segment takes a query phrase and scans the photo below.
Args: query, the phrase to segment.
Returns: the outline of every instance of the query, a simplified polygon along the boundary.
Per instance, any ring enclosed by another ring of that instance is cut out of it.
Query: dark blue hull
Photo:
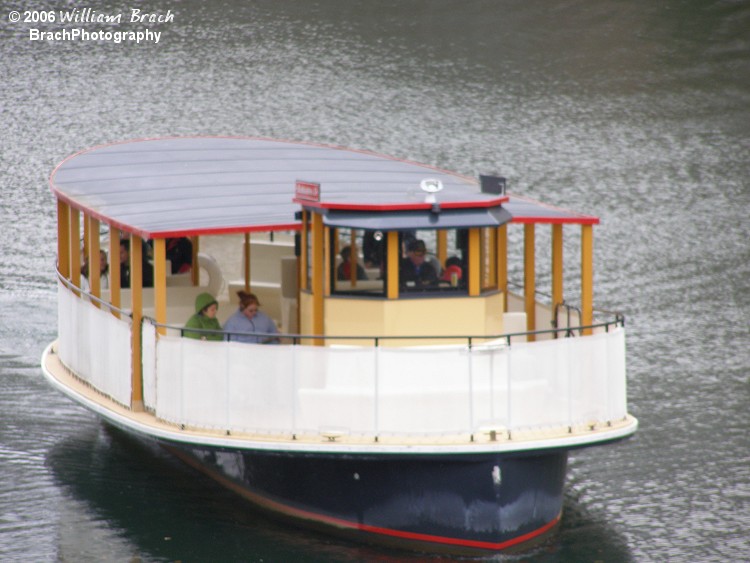
[[[450,454],[436,455],[414,454],[336,454],[229,450],[225,449],[171,444],[169,450],[260,506],[302,524],[353,537],[361,541],[393,544],[415,549],[469,553],[504,550],[538,538],[558,524],[561,513],[568,451],[555,451],[538,454]]]

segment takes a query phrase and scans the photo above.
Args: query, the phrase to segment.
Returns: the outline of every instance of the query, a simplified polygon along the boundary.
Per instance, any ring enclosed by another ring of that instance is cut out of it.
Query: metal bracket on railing
[[[487,424],[489,425],[479,426],[479,432],[488,436],[489,441],[494,442],[500,440],[505,439],[506,435],[509,440],[510,438],[510,433],[505,426],[499,425]]]
[[[335,442],[339,438],[345,436],[349,434],[349,430],[347,428],[337,427],[323,427],[319,429],[319,434],[325,438],[330,442]]]

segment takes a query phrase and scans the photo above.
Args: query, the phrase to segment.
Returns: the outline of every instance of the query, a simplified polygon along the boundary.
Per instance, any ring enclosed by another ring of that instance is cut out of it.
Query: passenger
[[[384,233],[377,231],[368,230],[364,232],[363,241],[363,251],[365,264],[367,268],[382,268],[384,262],[385,244]]]
[[[260,304],[256,295],[241,290],[237,292],[239,299],[239,308],[226,322],[224,326],[226,340],[247,343],[275,344],[279,343],[279,339],[269,334],[278,334],[278,330],[273,320],[267,315],[259,310]],[[259,334],[241,334],[239,333],[261,333]]]
[[[342,262],[337,269],[337,280],[351,280],[351,266],[352,262],[356,262],[356,274],[358,280],[366,280],[367,276],[363,267],[357,262],[351,258],[351,246],[346,246],[341,249],[340,254]]]
[[[404,230],[399,232],[399,242],[402,254],[402,258],[408,256],[408,250],[410,245],[417,240],[417,230]]]
[[[171,262],[171,273],[175,274],[191,272],[193,255],[192,244],[191,239],[184,237],[178,238],[170,238],[166,239],[166,258]]]
[[[100,289],[109,289],[109,279],[108,275],[109,269],[107,254],[104,250],[100,250]],[[82,289],[88,292],[90,288],[89,279],[89,271],[88,262],[85,258],[81,269],[82,279]]]
[[[400,270],[400,283],[409,287],[415,287],[422,288],[437,285],[438,281],[437,273],[431,264],[426,261],[426,247],[424,241],[416,239],[409,243],[407,250],[407,257],[402,260]]]
[[[201,293],[196,297],[195,304],[195,313],[189,319],[185,325],[184,329],[196,329],[221,331],[221,326],[216,316],[218,309],[218,303],[214,297],[209,293]],[[224,335],[219,332],[212,333],[183,330],[182,334],[184,337],[205,340],[219,341],[223,340]]]
[[[120,260],[120,284],[122,288],[130,288],[130,272],[129,249],[129,239],[121,239],[119,256]]]
[[[126,238],[120,239],[120,276],[122,288],[130,288],[131,279],[130,260],[129,252],[130,246],[130,240]],[[142,287],[153,287],[153,267],[148,259],[147,250],[148,246],[144,241],[142,253]]]
[[[462,273],[461,260],[456,256],[450,256],[446,261],[444,270],[440,280],[449,282],[454,288],[462,278]]]

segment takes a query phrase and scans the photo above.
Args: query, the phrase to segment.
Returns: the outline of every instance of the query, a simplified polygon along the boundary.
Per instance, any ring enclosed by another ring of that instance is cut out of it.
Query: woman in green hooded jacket
[[[189,319],[185,325],[185,329],[203,329],[221,331],[221,326],[216,316],[218,308],[218,301],[209,293],[201,293],[196,297],[195,306],[196,312]],[[223,340],[223,334],[220,332],[212,333],[196,332],[183,330],[183,336],[194,339],[219,341]]]

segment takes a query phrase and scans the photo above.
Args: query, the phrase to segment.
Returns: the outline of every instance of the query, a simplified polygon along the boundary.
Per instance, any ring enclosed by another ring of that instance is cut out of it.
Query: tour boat
[[[638,421],[627,412],[624,316],[594,309],[593,230],[599,219],[507,192],[505,179],[492,174],[473,178],[415,162],[335,146],[257,138],[181,137],[129,141],[87,149],[66,159],[51,174],[50,185],[57,204],[58,338],[44,351],[41,368],[50,384],[109,423],[135,436],[155,442],[265,510],[290,522],[371,543],[384,543],[421,551],[475,554],[518,548],[551,532],[561,520],[568,451],[616,442],[634,434]],[[200,294],[208,293],[217,302],[220,326],[238,309],[237,291],[252,292],[279,332],[239,335],[274,339],[275,344],[239,342],[217,329],[183,331]],[[173,271],[175,240],[188,249],[188,272]],[[538,249],[536,234],[546,225],[550,244]],[[575,265],[563,264],[563,248],[574,248]],[[109,268],[88,268],[106,256]],[[537,277],[549,280],[544,292],[537,287]]]

